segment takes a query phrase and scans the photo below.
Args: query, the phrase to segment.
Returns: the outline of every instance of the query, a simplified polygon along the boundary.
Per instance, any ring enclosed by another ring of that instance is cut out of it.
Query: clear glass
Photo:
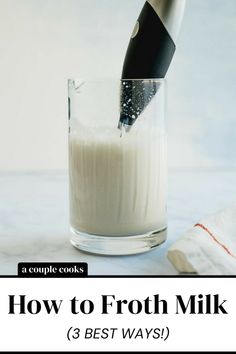
[[[166,238],[167,221],[166,212],[166,188],[167,180],[165,116],[165,80],[109,80],[87,81],[72,79],[68,81],[69,103],[69,176],[71,243],[78,249],[92,253],[112,255],[123,255],[140,253],[150,250],[164,242]],[[128,83],[135,89],[137,84],[144,91],[138,96],[132,93],[128,101],[130,106],[138,104],[141,112],[129,131],[118,129],[121,106],[126,104],[121,101],[121,88]],[[154,86],[157,92],[143,110],[144,103]]]

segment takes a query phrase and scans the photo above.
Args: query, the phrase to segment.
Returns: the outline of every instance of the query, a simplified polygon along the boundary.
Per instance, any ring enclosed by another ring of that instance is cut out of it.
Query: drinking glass
[[[80,250],[98,254],[115,255],[123,255],[141,253],[152,249],[165,241],[167,228],[166,205],[167,165],[166,160],[165,101],[165,83],[164,79],[122,80],[98,80],[88,81],[80,79],[69,79],[68,84],[69,140],[69,188],[70,210],[71,243]],[[122,106],[127,105],[139,113],[132,125],[118,128]],[[129,87],[129,98],[125,104],[120,97],[123,87]],[[142,90],[137,97],[137,86]],[[150,91],[155,93],[150,97]]]

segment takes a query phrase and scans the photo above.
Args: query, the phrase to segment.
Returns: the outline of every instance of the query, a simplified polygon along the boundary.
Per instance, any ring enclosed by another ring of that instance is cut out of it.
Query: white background
[[[234,352],[236,348],[235,339],[236,299],[233,290],[235,286],[235,279],[200,279],[182,278],[162,279],[158,278],[148,279],[124,279],[120,278],[102,279],[93,279],[89,278],[79,279],[0,279],[1,288],[0,297],[0,331],[1,335],[0,346],[0,351],[9,350],[47,350],[106,351],[113,350],[166,351],[170,350],[179,351],[225,351],[230,350]],[[154,339],[146,340],[142,339],[130,340],[122,340],[120,334],[111,339],[102,340],[80,339],[69,342],[66,337],[66,333],[71,326],[81,328],[82,332],[87,327],[112,328],[155,328],[168,326],[170,330],[170,336],[165,342]],[[168,314],[143,314],[133,315],[126,312],[122,315],[116,315],[113,307],[108,315],[101,315],[101,295],[109,295],[114,294],[117,300],[128,300],[137,299],[142,300],[149,296],[151,300],[154,294],[159,294],[161,299],[166,299],[168,303]],[[176,315],[176,300],[175,296],[181,294],[185,303],[190,295],[196,295],[201,294],[219,294],[222,301],[226,299],[224,306],[229,315],[204,315],[182,314]],[[47,315],[42,309],[41,314],[9,315],[8,295],[26,295],[26,300],[60,299],[64,300],[58,315]],[[95,311],[89,315],[72,315],[70,311],[69,300],[76,296],[78,300],[91,299],[95,305]]]
[[[0,170],[28,170],[65,169],[67,165],[67,94],[66,81],[68,77],[81,76],[86,78],[101,77],[120,77],[122,64],[130,35],[137,17],[145,0],[0,0]],[[235,93],[236,89],[236,20],[236,0],[186,0],[187,6],[176,54],[168,74],[169,101],[168,116],[169,140],[169,156],[170,166],[187,167],[227,167],[236,165],[235,153],[236,145],[235,133],[236,119]]]

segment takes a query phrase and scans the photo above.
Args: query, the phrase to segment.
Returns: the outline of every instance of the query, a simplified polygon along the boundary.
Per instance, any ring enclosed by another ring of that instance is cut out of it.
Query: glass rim
[[[95,79],[90,78],[76,77],[70,77],[72,78],[68,78],[67,81],[69,83],[75,81],[86,82],[90,83],[103,82],[122,82],[133,81],[152,82],[157,82],[164,83],[168,80],[165,78],[143,78],[125,79],[108,77],[100,78],[93,78]]]

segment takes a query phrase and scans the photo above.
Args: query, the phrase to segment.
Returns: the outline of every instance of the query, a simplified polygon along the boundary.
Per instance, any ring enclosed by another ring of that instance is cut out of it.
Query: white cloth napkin
[[[202,220],[196,224],[193,228],[189,230],[168,249],[168,258],[177,270],[182,273],[197,273],[203,275],[236,275],[236,205],[221,211]]]

